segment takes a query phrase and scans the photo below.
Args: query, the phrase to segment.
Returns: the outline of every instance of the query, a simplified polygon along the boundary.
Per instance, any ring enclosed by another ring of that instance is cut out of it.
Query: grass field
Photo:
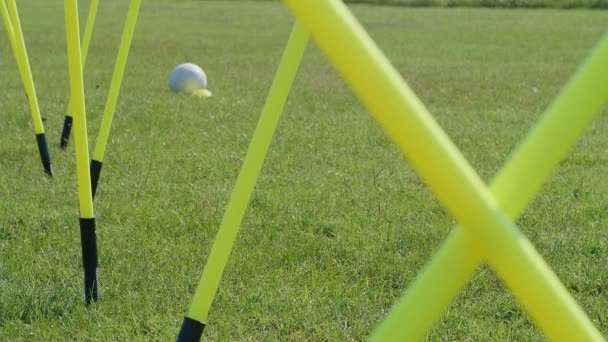
[[[556,8],[571,9],[576,8],[599,9],[604,9],[608,8],[608,0],[347,0],[347,2],[385,5],[402,6],[427,7],[431,6],[446,7],[477,7],[500,8]]]
[[[144,1],[125,78],[96,199],[102,301],[88,309],[83,307],[81,256],[77,215],[77,195],[73,144],[65,153],[57,146],[68,97],[67,68],[63,12],[60,2],[36,0],[19,3],[26,41],[52,153],[56,177],[43,177],[27,105],[4,30],[0,35],[0,115],[0,341],[37,340],[173,340],[191,301],[293,21],[280,3],[232,2]],[[447,235],[454,224],[313,43],[307,52],[276,134],[213,307],[204,337],[216,341],[242,340],[335,341],[362,340],[377,326]],[[355,6],[350,7],[485,181],[492,178],[607,27],[608,12],[590,11],[454,9]],[[608,117],[605,109],[537,196],[518,223],[602,333],[608,336],[608,141]],[[541,340],[542,335],[488,267],[482,267],[428,335],[428,340]],[[85,73],[90,147],[94,146],[128,1],[102,1]],[[200,99],[171,94],[167,86],[168,74],[174,66],[190,60],[206,68],[214,98]]]

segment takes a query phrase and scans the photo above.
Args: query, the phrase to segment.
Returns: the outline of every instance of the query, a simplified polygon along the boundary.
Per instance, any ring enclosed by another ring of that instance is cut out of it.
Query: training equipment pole
[[[19,17],[15,0],[8,0],[8,7],[4,0],[0,4],[0,9],[9,40],[11,45],[25,90],[31,113],[39,151],[44,170],[49,176],[53,175],[51,159],[45,134],[36,93],[23,36]]]
[[[108,96],[106,102],[101,125],[96,142],[94,153],[90,164],[91,186],[92,196],[95,196],[109,134],[123,78],[124,73],[135,28],[137,21],[141,0],[132,0],[129,7],[117,59],[114,70]]]
[[[182,342],[199,341],[201,337],[211,305],[217,291],[222,274],[235,241],[239,228],[265,157],[295,76],[309,39],[309,33],[297,20],[289,39],[251,142],[219,229],[189,311],[183,322],[177,341]]]
[[[87,56],[93,30],[98,7],[99,0],[91,0],[88,16],[86,21],[84,34],[82,44],[82,53],[81,58],[82,68],[83,70],[86,63]],[[73,121],[72,112],[73,110],[72,105],[72,101],[71,97],[68,106],[68,111],[65,116],[64,123],[61,136],[60,145],[61,149],[66,149],[68,144],[72,125]]]
[[[517,219],[545,181],[607,101],[605,81],[608,77],[608,34],[563,89],[540,121],[528,135],[526,139],[491,183],[490,189],[500,205],[513,219]],[[461,227],[456,227],[437,254],[420,273],[372,336],[371,341],[383,341],[390,337],[400,340],[420,340],[431,327],[470,277],[473,269],[480,265],[483,257],[463,232]],[[551,148],[547,149],[547,142],[551,142]],[[404,326],[403,322],[411,322]]]
[[[478,247],[487,258],[488,263],[550,339],[577,340],[597,340],[602,337],[588,318],[540,255],[499,205],[488,188],[395,69],[347,8],[342,1],[314,0],[305,1],[285,0],[288,6],[305,24],[321,48],[327,55],[387,134],[408,158],[410,164],[435,194],[442,205],[475,241]]]
[[[74,128],[79,199],[80,227],[85,286],[85,304],[99,300],[98,269],[97,251],[95,229],[95,220],[91,193],[89,169],[89,159],[87,137],[84,92],[79,31],[77,0],[65,0],[64,3],[68,57],[71,96],[73,107]]]

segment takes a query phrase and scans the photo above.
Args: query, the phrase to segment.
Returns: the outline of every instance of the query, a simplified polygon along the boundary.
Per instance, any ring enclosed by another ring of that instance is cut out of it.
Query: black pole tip
[[[100,161],[95,160],[91,160],[90,167],[91,189],[93,199],[95,196],[97,187],[99,179],[102,166],[102,162]]]
[[[37,142],[41,159],[42,164],[46,174],[51,177],[53,176],[53,172],[52,168],[51,159],[46,138],[45,133],[41,133],[36,135]]]
[[[71,116],[67,115],[66,114],[65,118],[61,136],[60,147],[65,150],[67,148],[71,131],[71,130],[73,119]]]
[[[204,323],[199,322],[187,317],[185,317],[182,324],[181,329],[178,336],[176,340],[178,342],[196,342],[200,341],[205,325]]]
[[[99,290],[98,267],[97,245],[95,227],[95,217],[91,218],[79,218],[80,224],[81,242],[83,263],[85,292],[85,305],[89,306],[92,301],[97,302],[99,301]]]

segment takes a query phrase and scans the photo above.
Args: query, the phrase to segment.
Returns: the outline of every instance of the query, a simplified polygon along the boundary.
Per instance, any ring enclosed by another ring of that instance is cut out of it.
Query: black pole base
[[[41,133],[36,135],[37,142],[42,163],[46,174],[52,177],[53,176],[53,172],[51,163],[51,159],[46,138],[45,133]]]
[[[102,166],[102,162],[100,161],[95,160],[91,160],[90,167],[90,173],[91,185],[92,197],[94,198],[95,196],[99,178]]]
[[[178,336],[176,340],[178,342],[196,342],[200,341],[203,331],[205,327],[205,324],[194,320],[187,317],[185,317],[182,324],[181,329]]]
[[[98,260],[95,227],[95,218],[79,218],[80,226],[82,252],[84,273],[85,296],[84,297],[86,306],[90,305],[91,301],[98,302],[99,300]]]
[[[66,115],[65,118],[61,136],[60,147],[65,150],[67,148],[70,136],[73,119],[71,116]]]

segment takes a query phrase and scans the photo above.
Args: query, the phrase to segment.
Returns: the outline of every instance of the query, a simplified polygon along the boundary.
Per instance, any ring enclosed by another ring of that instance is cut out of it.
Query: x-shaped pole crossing
[[[306,39],[301,26],[306,28],[385,131],[407,157],[413,167],[429,186],[443,205],[461,225],[452,232],[438,253],[421,273],[383,323],[371,337],[374,341],[421,339],[481,263],[487,261],[523,305],[548,337],[555,340],[599,340],[603,338],[532,245],[512,221],[521,213],[545,180],[608,99],[608,91],[604,84],[608,77],[608,36],[603,40],[552,105],[539,123],[488,188],[472,168],[342,2],[337,0],[284,0],[301,23],[296,23],[267,102],[282,102],[271,110],[274,124],[265,128],[266,105],[255,133],[191,308],[182,328],[183,333],[205,320],[256,179],[288,90],[272,91],[283,73],[295,73]],[[198,326],[198,333],[190,336],[201,336],[203,324]],[[178,340],[191,340],[182,334]],[[293,54],[290,62],[290,49],[299,52]],[[264,144],[257,144],[256,140],[264,140]],[[290,80],[283,86],[290,87]]]
[[[531,244],[510,219],[519,215],[527,203],[592,118],[608,100],[605,83],[608,78],[608,39],[604,39],[570,85],[552,106],[547,115],[492,185],[491,191],[485,185],[375,44],[341,1],[312,0],[308,1],[285,0],[288,6],[310,31],[313,37],[390,137],[400,148],[443,205],[460,224],[462,228],[455,230],[433,261],[421,275],[405,298],[373,336],[376,340],[420,338],[451,300],[484,258],[520,301],[548,337],[555,340],[603,340],[600,334]]]

